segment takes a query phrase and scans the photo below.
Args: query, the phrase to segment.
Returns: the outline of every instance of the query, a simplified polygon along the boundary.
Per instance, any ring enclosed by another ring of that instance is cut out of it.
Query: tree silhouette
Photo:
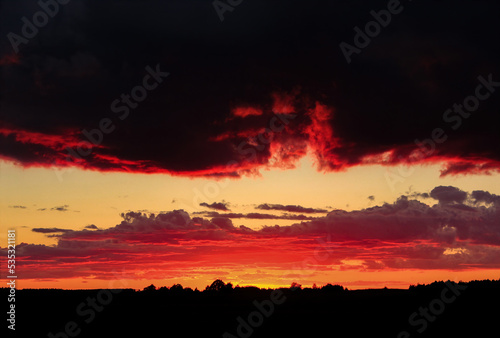
[[[170,287],[170,291],[182,291],[184,289],[182,285],[180,284],[175,284]]]
[[[347,289],[344,289],[344,287],[340,285],[333,285],[330,283],[329,283],[325,285],[321,288],[322,291],[333,292],[341,292],[345,290],[347,291]]]
[[[209,286],[207,286],[205,290],[210,291],[220,291],[224,289],[225,289],[226,285],[221,279],[217,279]],[[232,285],[231,283],[231,287],[232,289]]]
[[[156,286],[152,284],[148,286],[143,289],[143,291],[149,292],[156,291]]]

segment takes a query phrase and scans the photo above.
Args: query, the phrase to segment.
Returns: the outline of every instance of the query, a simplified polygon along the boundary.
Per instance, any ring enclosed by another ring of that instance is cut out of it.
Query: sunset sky
[[[43,9],[35,1],[0,0],[0,248],[4,273],[8,229],[17,229],[18,288],[89,288],[162,286],[175,284],[203,288],[217,278],[234,284],[266,287],[336,283],[352,289],[387,287],[407,288],[411,284],[445,280],[497,279],[500,274],[500,51],[498,40],[500,4],[493,1],[401,1],[388,24],[370,37],[366,47],[356,47],[356,30],[388,12],[388,1],[244,1],[223,12],[210,1],[73,0],[57,7],[31,38],[23,37],[23,17],[30,21]],[[352,45],[357,51],[347,60],[340,43]]]

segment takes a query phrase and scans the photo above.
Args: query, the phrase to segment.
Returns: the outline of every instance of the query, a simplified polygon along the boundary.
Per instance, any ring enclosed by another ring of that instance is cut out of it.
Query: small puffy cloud
[[[439,201],[440,204],[449,204],[454,202],[457,203],[463,203],[467,197],[467,193],[455,187],[449,186],[438,186],[433,189],[430,193],[430,197],[431,197]]]
[[[472,192],[471,196],[474,202],[477,203],[481,202],[488,203],[499,203],[500,201],[500,196],[484,191],[480,190],[477,190]]]
[[[59,211],[63,212],[68,211],[68,209],[69,205],[65,205],[61,206],[57,206],[50,209],[50,210],[55,211]]]

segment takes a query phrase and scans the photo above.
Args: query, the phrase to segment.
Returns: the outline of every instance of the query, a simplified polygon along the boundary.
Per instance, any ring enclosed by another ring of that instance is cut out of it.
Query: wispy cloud
[[[64,206],[59,206],[53,207],[49,210],[53,211],[59,211],[63,212],[68,211],[69,205],[62,205]]]
[[[254,219],[283,220],[311,220],[315,218],[315,217],[308,216],[304,215],[288,214],[277,215],[261,213],[227,213],[221,214],[217,212],[205,211],[207,212],[195,212],[194,215],[200,215],[211,218],[218,217],[222,217],[230,219],[236,218],[239,219]]]
[[[53,228],[33,228],[32,231],[33,232],[49,234],[56,233],[64,233],[72,231],[72,230],[67,229]]]
[[[288,205],[274,204],[270,204],[264,203],[266,204],[261,204],[256,207],[256,209],[263,210],[273,210],[290,212],[303,213],[324,213],[328,212],[327,210],[323,209],[321,209],[309,208],[297,205]]]
[[[209,204],[204,202],[199,205],[202,206],[212,209],[224,211],[230,211],[227,206],[227,203],[219,202],[215,202],[211,204]]]

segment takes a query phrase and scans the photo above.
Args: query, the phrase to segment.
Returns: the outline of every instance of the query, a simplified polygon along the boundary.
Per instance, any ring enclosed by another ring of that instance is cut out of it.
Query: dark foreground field
[[[179,287],[156,289],[150,288],[144,291],[124,290],[18,290],[16,294],[16,331],[9,330],[9,336],[28,338],[55,337],[61,338],[70,337],[219,337],[380,337],[498,337],[500,316],[500,281],[480,281],[464,284],[437,282],[430,285],[413,287],[407,290],[378,289],[372,290],[347,291],[338,286],[331,286],[320,289],[280,289],[276,291],[253,288],[234,288],[220,287],[215,290],[199,292]],[[2,299],[7,299],[8,288],[2,291]],[[4,309],[8,310],[9,305],[4,302]],[[8,323],[3,319],[5,330]]]

